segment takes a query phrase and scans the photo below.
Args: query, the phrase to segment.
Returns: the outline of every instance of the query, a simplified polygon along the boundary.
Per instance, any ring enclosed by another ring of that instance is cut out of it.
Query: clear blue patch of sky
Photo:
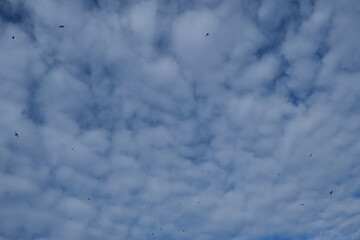
[[[20,23],[26,20],[29,16],[28,12],[25,8],[23,4],[18,4],[15,6],[16,5],[10,2],[12,1],[5,0],[1,0],[0,3],[0,16],[1,20],[6,21],[4,22]]]
[[[286,236],[276,235],[272,235],[274,236],[270,236],[257,239],[258,240],[305,240],[309,239],[309,236],[305,235],[293,236]]]

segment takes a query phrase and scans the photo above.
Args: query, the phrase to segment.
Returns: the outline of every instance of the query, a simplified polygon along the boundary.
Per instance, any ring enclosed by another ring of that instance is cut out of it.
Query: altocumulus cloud
[[[0,5],[0,216],[0,240],[19,239],[195,239],[200,240],[233,239],[267,240],[282,239],[360,239],[360,138],[360,2],[356,0],[315,0],[289,1],[233,0],[173,1],[159,0],[137,1],[93,0],[58,1],[38,0],[1,0]]]

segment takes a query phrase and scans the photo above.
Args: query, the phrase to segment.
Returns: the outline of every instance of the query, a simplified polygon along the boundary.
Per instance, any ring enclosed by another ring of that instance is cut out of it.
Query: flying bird
[[[206,37],[209,36],[209,33],[206,33]]]
[[[333,192],[333,190],[331,190],[329,194],[331,195]]]
[[[19,137],[18,133],[16,132],[14,132],[14,136]]]
[[[312,153],[310,153],[309,157],[313,156],[312,155]]]
[[[60,25],[60,26],[57,27],[59,28],[64,28],[64,25]]]
[[[90,198],[87,199],[90,200]]]
[[[12,39],[15,39],[15,36],[13,34]]]
[[[305,204],[301,203],[301,207],[302,206]]]

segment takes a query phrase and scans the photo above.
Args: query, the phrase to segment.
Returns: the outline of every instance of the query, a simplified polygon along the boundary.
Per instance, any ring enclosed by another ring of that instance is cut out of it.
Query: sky
[[[356,0],[181,0],[71,0],[0,0],[0,240],[25,239],[50,240],[91,240],[95,239],[164,240],[178,239],[215,240],[360,240],[360,1]]]

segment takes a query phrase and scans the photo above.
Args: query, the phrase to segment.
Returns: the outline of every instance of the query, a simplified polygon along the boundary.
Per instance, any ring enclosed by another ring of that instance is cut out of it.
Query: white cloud
[[[359,235],[359,175],[358,158],[360,154],[359,131],[359,30],[359,4],[356,0],[338,1],[227,1],[180,2],[164,1],[49,1],[37,0],[24,3],[6,1],[0,4],[0,19],[3,30],[0,34],[0,96],[0,202],[3,207],[0,213],[0,239],[219,239],[275,239],[280,236],[292,239],[357,239]]]

